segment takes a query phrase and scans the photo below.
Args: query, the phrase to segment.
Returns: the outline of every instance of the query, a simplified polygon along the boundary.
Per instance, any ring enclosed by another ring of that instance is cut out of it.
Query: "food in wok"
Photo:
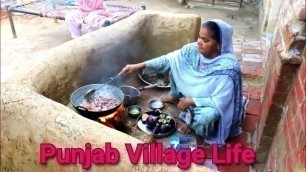
[[[118,104],[117,100],[114,98],[107,98],[100,96],[98,98],[90,99],[84,99],[80,105],[80,106],[85,107],[88,111],[99,112],[108,110],[113,108],[117,106]]]

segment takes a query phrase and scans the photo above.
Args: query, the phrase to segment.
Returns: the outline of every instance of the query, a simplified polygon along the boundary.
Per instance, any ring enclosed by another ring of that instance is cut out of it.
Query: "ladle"
[[[95,93],[95,92],[103,87],[115,79],[120,76],[119,74],[114,77],[111,77],[109,81],[104,84],[96,89],[92,89],[88,90],[86,94],[84,95],[84,99],[88,100],[92,99],[92,97]]]

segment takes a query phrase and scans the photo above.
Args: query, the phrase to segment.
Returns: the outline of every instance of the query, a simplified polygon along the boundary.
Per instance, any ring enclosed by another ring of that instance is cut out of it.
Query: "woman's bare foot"
[[[171,95],[167,94],[169,95],[162,96],[161,99],[164,103],[168,103],[177,104],[179,103],[179,99],[175,98],[174,99]]]
[[[181,127],[178,128],[178,131],[184,134],[190,134],[192,131],[190,127],[185,123],[180,123]]]

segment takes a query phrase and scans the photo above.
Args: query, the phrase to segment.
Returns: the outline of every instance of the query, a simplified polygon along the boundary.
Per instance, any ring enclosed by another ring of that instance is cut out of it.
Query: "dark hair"
[[[218,26],[215,22],[209,21],[207,22],[203,24],[202,23],[202,27],[208,29],[211,34],[212,38],[215,40],[221,45],[220,42],[221,42],[220,37],[220,30]]]

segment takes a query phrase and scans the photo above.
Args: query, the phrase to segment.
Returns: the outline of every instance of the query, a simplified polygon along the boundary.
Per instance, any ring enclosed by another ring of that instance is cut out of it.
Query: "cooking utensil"
[[[153,110],[158,109],[162,109],[164,107],[164,103],[162,101],[158,100],[153,100],[149,102],[150,108]]]
[[[156,83],[155,85],[151,85],[138,88],[136,88],[131,86],[125,85],[120,87],[120,89],[124,94],[124,105],[127,106],[136,105],[138,101],[138,97],[140,96],[140,91],[151,88],[154,88],[158,86]]]
[[[124,104],[125,106],[129,106],[137,104],[138,100],[138,98],[140,95],[140,91],[136,88],[131,86],[125,85],[123,86],[121,86],[120,89],[123,93],[124,95]]]
[[[170,88],[169,74],[168,73],[166,74],[152,74],[153,78],[154,78],[157,80],[153,82],[149,80],[151,79],[147,77],[149,76],[145,74],[143,74],[143,70],[140,70],[138,73],[138,77],[145,83],[150,85],[154,85],[158,83],[159,83],[158,88]]]
[[[96,120],[99,117],[101,117],[109,114],[114,112],[119,108],[122,103],[124,99],[124,95],[122,91],[118,88],[114,86],[108,84],[98,90],[100,86],[101,88],[102,84],[90,84],[92,85],[87,85],[79,88],[73,92],[70,98],[71,102],[73,106],[81,115],[90,119]],[[110,109],[105,110],[97,112],[91,111],[79,105],[85,100],[83,95],[87,93],[87,92],[92,89],[93,89],[97,90],[96,93],[99,96],[101,96],[105,98],[115,98],[118,104],[118,105]]]
[[[141,107],[140,107],[136,105],[131,105],[133,106],[128,107],[128,113],[130,117],[137,118],[141,113]]]
[[[154,88],[159,86],[159,84],[153,84],[155,85],[151,85],[138,88],[139,91],[146,90],[144,89]]]
[[[97,90],[101,89],[103,87],[115,79],[121,75],[117,75],[115,76],[110,78],[110,80],[101,86],[96,89],[92,89],[88,90],[88,91],[84,96],[84,98],[88,100],[93,98],[93,96]]]

